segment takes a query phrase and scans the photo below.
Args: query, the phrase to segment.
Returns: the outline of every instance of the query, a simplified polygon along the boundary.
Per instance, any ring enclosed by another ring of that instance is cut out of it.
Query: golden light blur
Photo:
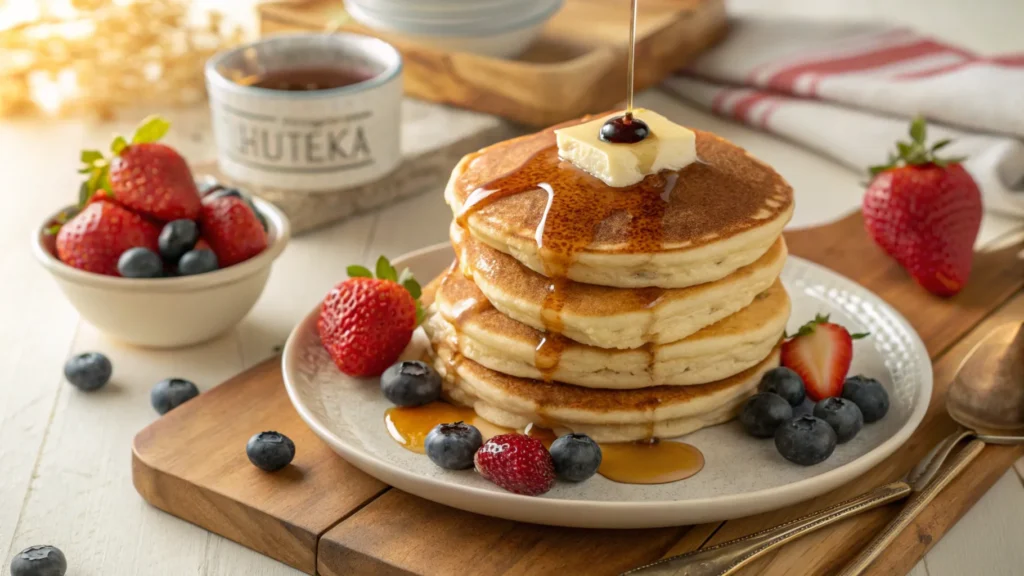
[[[244,39],[241,27],[227,20],[218,12],[186,0],[0,0],[0,117],[35,115],[92,115],[109,118],[118,107],[142,105],[169,106],[193,103],[204,99],[203,65],[211,55]]]

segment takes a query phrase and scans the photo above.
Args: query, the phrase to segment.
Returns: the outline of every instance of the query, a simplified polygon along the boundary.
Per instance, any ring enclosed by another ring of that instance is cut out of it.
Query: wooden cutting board
[[[905,315],[921,336],[934,360],[935,386],[930,408],[918,431],[893,456],[852,483],[806,503],[749,518],[696,526],[643,530],[595,530],[554,528],[501,520],[459,511],[392,489],[356,469],[337,456],[306,427],[291,406],[283,388],[278,359],[269,360],[185,404],[139,432],[133,446],[133,479],[138,492],[153,505],[312,575],[338,576],[355,574],[410,575],[615,574],[658,558],[716,544],[767,528],[900,477],[955,426],[942,409],[948,383],[963,357],[979,339],[1000,323],[1024,321],[1024,244],[1018,238],[999,250],[978,254],[969,287],[953,299],[939,299],[926,293],[866,238],[859,215],[852,215],[834,224],[786,234],[791,252],[829,267],[873,290]],[[905,574],[1024,452],[1024,447],[989,447],[931,505],[872,567],[871,574]],[[861,515],[798,540],[747,568],[744,574],[831,574],[899,510],[893,505]],[[288,434],[298,446],[294,465],[276,474],[265,474],[249,464],[243,448],[250,435],[270,428]]]
[[[363,28],[346,16],[341,0],[315,0],[264,4],[258,7],[261,35],[294,32],[321,32],[338,29],[377,36],[397,46],[404,58],[404,84],[407,95],[496,115],[525,124],[542,127],[591,113],[610,109],[625,99],[629,18],[629,0],[567,0],[524,54],[512,60],[467,53],[443,51],[420,45],[399,34]],[[725,35],[727,26],[724,0],[644,0],[639,3],[637,28],[636,91],[655,85]]]

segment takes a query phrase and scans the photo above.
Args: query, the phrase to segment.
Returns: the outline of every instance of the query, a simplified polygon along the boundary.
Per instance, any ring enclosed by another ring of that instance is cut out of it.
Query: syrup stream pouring
[[[634,107],[634,81],[636,25],[638,8],[638,0],[631,0],[630,30],[628,52],[627,79],[627,108],[626,113],[627,117],[632,118],[632,114]]]
[[[665,559],[627,572],[623,575],[670,576],[720,576],[734,573],[763,554],[797,538],[851,516],[911,496],[910,502],[861,552],[842,572],[841,576],[860,575],[917,515],[983,450],[985,444],[1024,444],[1024,323],[1010,323],[997,328],[971,350],[958,369],[946,397],[946,410],[961,426],[930,452],[902,479],[877,488],[861,495],[778,526],[728,542]],[[953,456],[948,466],[941,467],[961,442],[967,439],[971,441]]]

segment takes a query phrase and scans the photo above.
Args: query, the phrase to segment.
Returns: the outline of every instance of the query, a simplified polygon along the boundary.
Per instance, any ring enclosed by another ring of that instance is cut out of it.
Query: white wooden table
[[[232,332],[211,343],[178,351],[139,350],[111,342],[80,319],[30,253],[28,239],[44,216],[76,197],[78,149],[104,143],[111,131],[126,131],[141,114],[126,114],[124,123],[99,125],[78,121],[25,121],[0,123],[0,170],[3,186],[0,214],[0,573],[6,573],[10,556],[28,545],[51,543],[65,550],[74,576],[298,575],[297,571],[149,507],[133,490],[130,475],[130,439],[156,417],[147,398],[152,384],[170,375],[192,379],[203,391],[273,354],[295,323],[340,279],[348,263],[368,263],[381,253],[392,256],[446,239],[450,213],[441,198],[442,182],[437,191],[295,240],[276,264],[269,285],[253,312]],[[799,13],[815,17],[857,16],[890,18],[941,35],[980,52],[1024,51],[1024,5],[1017,0],[988,0],[967,5],[957,0],[772,1],[733,1],[733,11]],[[834,220],[860,204],[860,176],[800,148],[687,108],[658,91],[644,93],[640,103],[680,121],[722,133],[776,166],[797,190],[798,207],[792,226],[805,226]],[[916,576],[1011,575],[1024,573],[1024,486],[1011,470],[912,571]],[[62,364],[69,355],[86,350],[104,351],[115,364],[114,382],[96,394],[81,394],[62,381]],[[175,127],[170,141],[194,161],[211,158],[213,149],[205,109],[169,113]],[[1024,227],[1024,222],[986,216],[980,243]]]

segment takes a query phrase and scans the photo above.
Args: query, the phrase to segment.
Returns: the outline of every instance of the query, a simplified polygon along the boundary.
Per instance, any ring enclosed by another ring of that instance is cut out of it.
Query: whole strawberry
[[[926,125],[923,118],[916,118],[910,126],[911,142],[898,142],[898,154],[891,154],[887,164],[870,168],[873,179],[866,191],[863,204],[863,215],[867,232],[884,251],[895,259],[923,287],[936,295],[951,296],[960,291],[966,283],[971,269],[974,245],[980,226],[982,211],[981,196],[977,185],[961,164],[962,158],[940,159],[934,153],[949,144],[950,140],[943,140],[928,148],[925,143]]]
[[[266,249],[268,241],[264,227],[251,205],[242,197],[234,195],[222,195],[214,194],[202,199],[199,222],[202,235],[217,256],[220,266],[227,267],[249,259]]]
[[[867,333],[850,334],[843,326],[829,322],[829,315],[816,315],[815,319],[802,326],[797,333],[784,342],[781,351],[781,363],[795,372],[803,379],[807,396],[816,402],[825,398],[841,396],[844,382],[852,360],[853,353],[852,340],[867,337]]]
[[[143,247],[154,251],[158,250],[159,228],[145,218],[109,201],[99,200],[88,204],[76,215],[60,227],[56,239],[57,258],[69,266],[95,273],[118,276],[118,259],[126,250],[136,247]]]
[[[340,371],[354,377],[378,376],[397,360],[411,339],[414,330],[423,316],[418,301],[421,291],[419,285],[405,269],[400,276],[382,255],[377,263],[377,278],[365,267],[351,266],[348,270],[349,278],[335,286],[326,296],[322,303],[317,325],[321,341]]]
[[[540,440],[526,435],[513,433],[494,436],[482,445],[477,451],[474,458],[475,468],[483,477],[504,489],[517,494],[536,496],[546,493],[554,486],[556,477],[552,458]]]
[[[120,136],[116,137],[111,146],[112,157],[108,158],[96,150],[83,151],[81,159],[85,165],[81,172],[89,174],[85,201],[95,194],[111,199],[131,210],[160,221],[197,218],[200,210],[200,197],[192,174],[185,160],[173,149],[157,142],[169,130],[169,123],[159,116],[146,118],[136,131],[130,142]]]

